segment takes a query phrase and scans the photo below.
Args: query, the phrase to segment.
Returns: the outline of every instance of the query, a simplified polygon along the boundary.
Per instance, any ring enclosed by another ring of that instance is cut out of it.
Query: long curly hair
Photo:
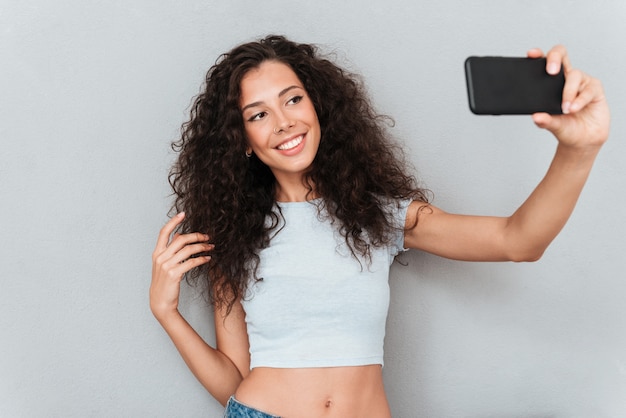
[[[280,36],[272,35],[258,41],[243,44],[220,56],[207,73],[203,92],[196,97],[190,112],[190,118],[182,127],[182,137],[171,146],[179,154],[168,178],[176,196],[172,211],[185,211],[186,216],[179,232],[200,232],[208,234],[215,245],[210,262],[188,273],[186,279],[190,283],[205,282],[212,303],[231,308],[234,301],[243,295],[251,278],[256,278],[259,251],[266,247],[280,222],[275,207],[276,182],[271,170],[255,156],[246,157],[247,141],[239,102],[241,79],[252,69],[258,68],[265,60],[287,64],[298,76],[314,105],[321,128],[321,139],[318,152],[306,176],[306,182],[317,197],[321,197],[326,214],[341,233],[355,257],[369,258],[371,246],[377,247],[389,243],[394,227],[386,208],[389,201],[408,198],[428,202],[428,192],[417,187],[415,178],[407,173],[407,165],[400,149],[388,133],[390,119],[377,113],[371,104],[359,77],[344,70],[320,54],[316,46],[309,44],[298,44]]]

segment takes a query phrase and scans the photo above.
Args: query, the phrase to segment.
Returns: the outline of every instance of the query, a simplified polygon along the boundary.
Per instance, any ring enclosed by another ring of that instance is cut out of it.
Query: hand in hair
[[[150,289],[150,306],[153,313],[160,322],[164,320],[168,314],[177,312],[180,289],[180,283],[185,274],[194,268],[206,263],[210,260],[210,257],[202,254],[213,249],[213,245],[207,243],[209,237],[201,233],[179,234],[171,235],[184,218],[184,213],[180,213],[167,222],[160,232],[153,255],[152,281]]]

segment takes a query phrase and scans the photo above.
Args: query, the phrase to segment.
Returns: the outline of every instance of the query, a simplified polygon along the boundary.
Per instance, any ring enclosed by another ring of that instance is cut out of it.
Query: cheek
[[[314,125],[319,131],[320,129],[320,127],[318,115],[313,106],[312,106],[310,111],[311,117],[310,117],[312,125]]]
[[[248,145],[253,148],[259,147],[260,143],[260,133],[258,129],[248,128],[247,127],[244,131]]]

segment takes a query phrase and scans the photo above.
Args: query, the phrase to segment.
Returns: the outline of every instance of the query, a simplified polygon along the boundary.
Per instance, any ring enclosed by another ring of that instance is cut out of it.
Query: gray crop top
[[[295,368],[352,366],[383,363],[383,344],[389,300],[389,268],[395,257],[403,248],[404,233],[400,228],[390,246],[373,249],[371,264],[363,260],[359,263],[351,254],[342,237],[328,219],[319,219],[316,205],[311,202],[279,203],[284,219],[281,230],[271,239],[269,247],[261,251],[258,275],[263,280],[256,282],[252,280],[242,300],[250,345],[251,367]],[[402,201],[398,206],[395,201],[389,206],[398,227],[403,228],[409,201]]]

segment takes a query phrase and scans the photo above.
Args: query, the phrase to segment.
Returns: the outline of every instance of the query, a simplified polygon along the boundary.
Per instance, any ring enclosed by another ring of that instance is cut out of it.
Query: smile
[[[300,135],[283,143],[277,146],[276,148],[283,151],[292,149],[296,147],[303,142],[304,135]]]

